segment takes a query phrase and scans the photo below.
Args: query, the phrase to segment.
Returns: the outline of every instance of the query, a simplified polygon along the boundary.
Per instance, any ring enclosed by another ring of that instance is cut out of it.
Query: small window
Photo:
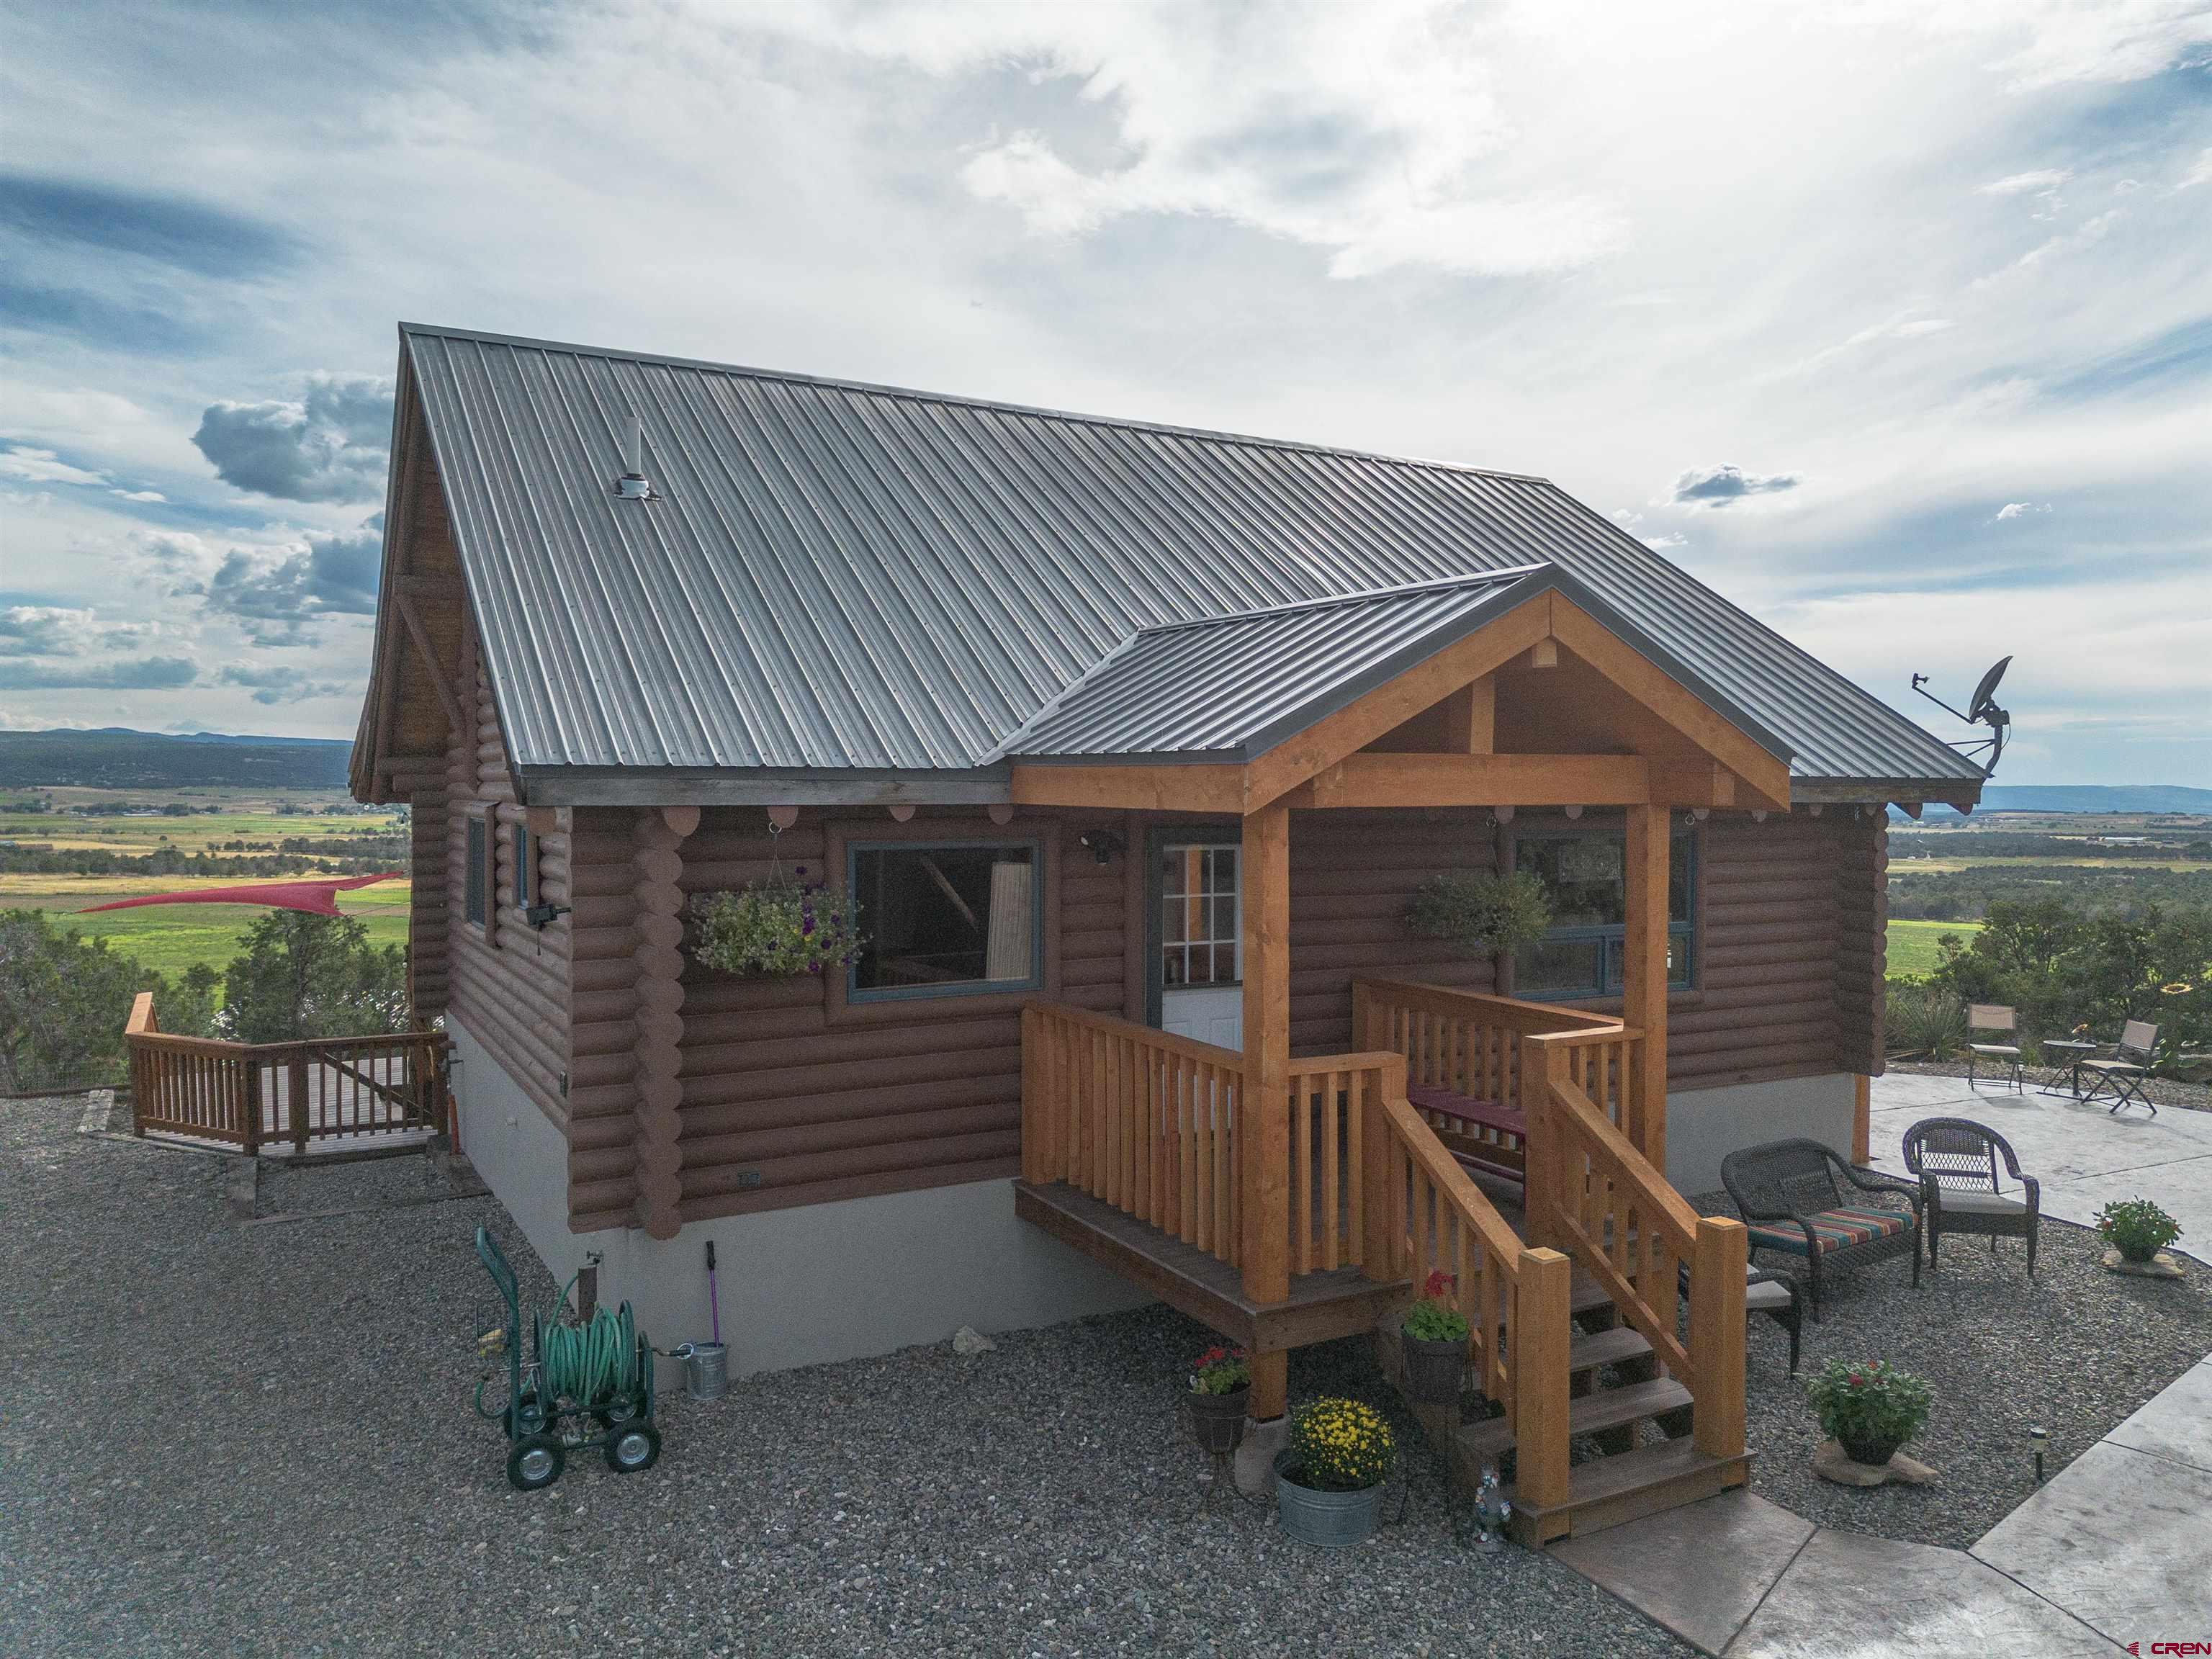
[[[1025,989],[1041,982],[1040,854],[1036,842],[1005,844],[884,845],[853,847],[848,854],[848,878],[866,943],[850,971],[849,994],[857,1000]]]
[[[1173,843],[1162,847],[1161,982],[1164,988],[1230,987],[1241,983],[1239,950],[1241,930],[1237,867],[1240,850],[1237,846]]]
[[[489,888],[486,878],[489,840],[487,821],[481,816],[470,816],[466,821],[466,854],[465,872],[465,916],[468,923],[480,926],[486,921],[489,906]]]
[[[536,902],[537,854],[536,837],[524,824],[517,823],[514,842],[514,904],[517,908],[526,908]]]
[[[1621,994],[1624,983],[1626,888],[1625,834],[1600,832],[1516,838],[1515,868],[1540,877],[1551,897],[1553,924],[1542,938],[1516,952],[1515,972],[1516,994],[1534,999],[1594,998]],[[1692,983],[1694,838],[1686,830],[1676,833],[1670,842],[1668,959],[1668,984],[1680,989]]]

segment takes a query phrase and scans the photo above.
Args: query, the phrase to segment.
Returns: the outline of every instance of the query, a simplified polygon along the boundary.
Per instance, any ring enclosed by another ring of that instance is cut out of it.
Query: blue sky
[[[367,665],[398,319],[404,317],[1436,457],[1552,477],[1900,708],[1915,668],[1957,696],[2003,653],[2017,735],[2001,782],[2212,782],[2212,4],[2057,4],[1139,6],[629,5],[227,5],[17,9],[0,67],[0,726],[128,725],[350,735]]]

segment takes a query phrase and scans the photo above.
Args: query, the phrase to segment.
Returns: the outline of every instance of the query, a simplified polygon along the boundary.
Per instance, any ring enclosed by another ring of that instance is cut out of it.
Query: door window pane
[[[850,854],[849,875],[866,942],[852,969],[851,988],[855,994],[1018,988],[1037,982],[1040,952],[1037,855],[1034,844],[858,847]]]
[[[1162,886],[1161,980],[1164,987],[1224,986],[1239,984],[1238,958],[1240,923],[1237,888],[1237,848],[1200,845],[1171,845],[1163,848],[1160,867]]]

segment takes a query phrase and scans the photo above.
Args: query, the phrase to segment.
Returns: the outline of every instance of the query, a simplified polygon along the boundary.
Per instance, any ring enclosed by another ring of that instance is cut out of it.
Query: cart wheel
[[[550,1434],[534,1434],[514,1441],[507,1462],[507,1479],[516,1490],[526,1492],[538,1490],[554,1484],[562,1472],[566,1457],[561,1439]]]
[[[615,1429],[605,1443],[605,1457],[610,1468],[617,1474],[635,1473],[650,1468],[657,1460],[661,1446],[660,1434],[650,1423],[640,1422]]]
[[[637,1399],[633,1395],[618,1394],[612,1396],[593,1412],[593,1417],[604,1429],[608,1429],[637,1418],[641,1413]]]
[[[525,1436],[534,1434],[544,1426],[545,1419],[544,1410],[535,1390],[525,1390],[515,1402],[514,1412],[516,1425]]]

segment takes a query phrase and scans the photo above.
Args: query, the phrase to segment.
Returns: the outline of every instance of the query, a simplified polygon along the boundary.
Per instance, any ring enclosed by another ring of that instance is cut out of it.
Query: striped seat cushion
[[[1883,1208],[1838,1207],[1804,1217],[1813,1226],[1818,1252],[1824,1254],[1908,1230],[1911,1218],[1908,1213]],[[1794,1225],[1752,1224],[1748,1229],[1752,1247],[1806,1254],[1807,1244],[1803,1231]]]

